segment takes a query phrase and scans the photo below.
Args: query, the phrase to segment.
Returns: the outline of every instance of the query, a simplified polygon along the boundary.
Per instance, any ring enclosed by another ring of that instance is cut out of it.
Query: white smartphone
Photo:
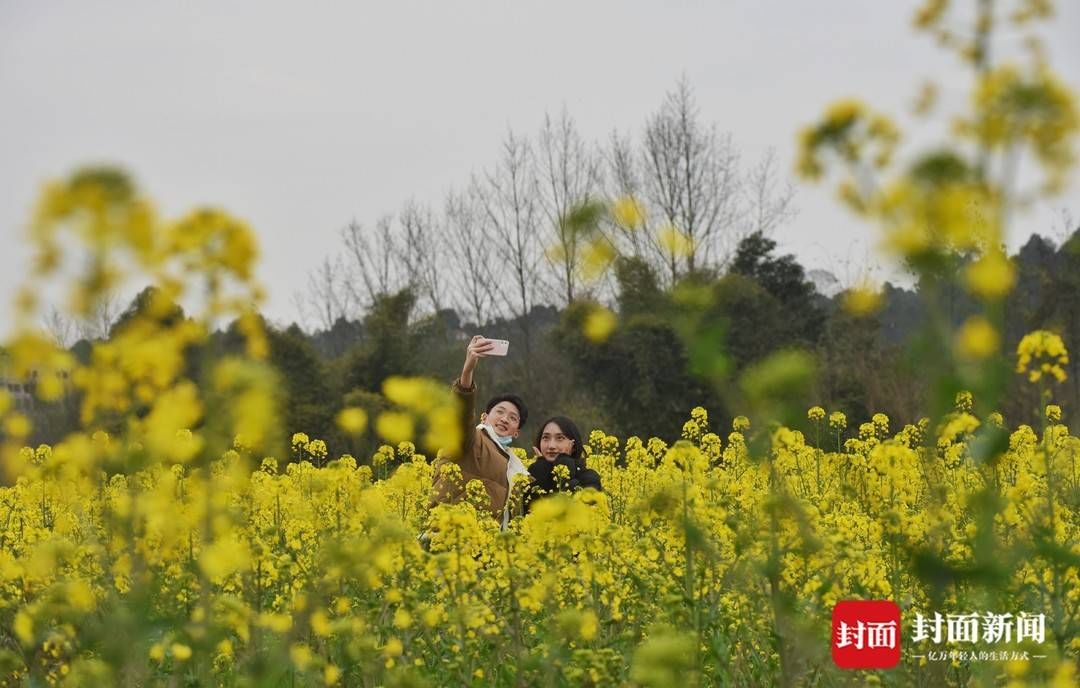
[[[487,354],[491,356],[506,356],[508,351],[509,341],[501,339],[488,339],[493,345],[492,349]]]

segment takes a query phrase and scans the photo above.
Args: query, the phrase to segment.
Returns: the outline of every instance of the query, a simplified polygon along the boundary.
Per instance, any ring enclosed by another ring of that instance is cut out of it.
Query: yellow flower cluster
[[[820,123],[806,128],[800,134],[800,155],[797,165],[799,173],[810,179],[818,179],[824,174],[826,162],[823,158],[828,154],[834,154],[846,163],[857,163],[867,158],[876,169],[882,169],[889,164],[899,139],[899,133],[894,124],[885,116],[871,111],[863,102],[851,99],[836,101],[828,109]]]
[[[591,432],[584,454],[606,489],[549,496],[517,509],[506,531],[490,516],[486,487],[472,480],[461,502],[427,509],[434,468],[424,453],[461,443],[455,403],[442,383],[391,376],[381,391],[394,406],[370,420],[386,443],[372,457],[330,456],[326,442],[299,432],[285,442],[276,409],[280,382],[265,360],[268,345],[256,310],[264,292],[253,280],[258,245],[248,226],[219,209],[200,209],[166,222],[120,171],[93,168],[47,186],[32,222],[34,279],[19,293],[20,331],[8,347],[15,375],[37,373],[42,401],[61,399],[66,372],[80,398],[83,428],[51,446],[25,447],[33,425],[0,394],[0,630],[0,681],[28,685],[419,685],[799,684],[848,682],[828,659],[832,607],[839,599],[894,599],[905,609],[981,609],[990,592],[1000,611],[1047,610],[1050,660],[1030,669],[1032,680],[1068,677],[1080,598],[1079,440],[1061,422],[1061,408],[1047,406],[1042,434],[1023,424],[1005,439],[1004,418],[977,418],[971,396],[960,397],[955,412],[892,432],[883,413],[861,423],[817,406],[806,414],[814,434],[736,415],[725,439],[711,430],[706,409],[694,407],[676,442]],[[966,288],[988,303],[998,302],[1016,278],[999,247],[1007,196],[955,153],[929,156],[885,185],[864,176],[889,168],[900,135],[889,120],[856,101],[844,101],[804,134],[800,167],[807,176],[820,177],[832,155],[854,170],[840,192],[851,207],[882,222],[892,247],[908,260],[964,252]],[[1065,171],[1076,132],[1075,104],[1048,74],[987,70],[962,131],[990,152],[1028,145],[1049,172]],[[61,278],[66,248],[79,249],[68,311],[89,315],[130,276],[154,285],[143,304],[80,364],[33,330],[42,279]],[[1020,341],[1017,370],[1032,380],[1064,379],[1068,353],[1057,335],[1037,331]],[[744,390],[759,401],[810,366],[790,355],[748,379]],[[955,343],[964,358],[985,359],[1000,346],[991,322],[973,322]],[[603,343],[617,330],[615,314],[596,306],[582,322],[589,339]],[[644,207],[625,198],[612,208],[610,220],[627,230],[647,223]],[[694,252],[692,238],[670,225],[658,231],[660,245],[674,257]],[[894,675],[899,684],[939,685],[934,668],[905,662]],[[208,351],[209,333],[229,319],[243,351]],[[356,436],[368,427],[367,411],[349,407],[336,418],[343,431]],[[598,272],[610,267],[610,247],[596,243],[585,262]],[[957,686],[972,683],[978,667],[955,665],[949,675]],[[948,2],[924,10],[926,26],[938,24]]]
[[[1016,372],[1026,374],[1030,382],[1036,382],[1045,377],[1051,377],[1057,382],[1064,382],[1067,378],[1066,367],[1069,361],[1068,354],[1063,341],[1058,334],[1044,330],[1037,330],[1025,335],[1018,344]]]
[[[460,683],[495,681],[625,682],[686,671],[709,683],[726,676],[761,685],[775,681],[781,668],[771,649],[771,594],[786,595],[796,604],[815,656],[828,646],[831,605],[846,598],[894,598],[905,608],[927,608],[940,592],[917,574],[917,552],[930,552],[958,570],[971,565],[984,538],[1021,543],[1049,529],[1058,547],[1076,547],[1080,531],[1072,502],[1058,499],[1076,487],[1080,442],[1059,424],[1060,409],[1050,406],[1045,437],[1022,425],[993,467],[971,458],[980,424],[966,395],[938,431],[936,448],[923,447],[914,425],[890,436],[888,417],[877,413],[839,453],[808,443],[801,431],[778,428],[767,461],[752,461],[741,436],[751,425],[741,416],[726,443],[709,431],[707,411],[695,407],[677,444],[591,433],[587,450],[589,464],[602,475],[605,491],[547,497],[502,533],[478,500],[426,509],[433,467],[409,442],[381,448],[373,464],[397,463],[381,480],[348,456],[326,462],[323,442],[298,432],[291,443],[301,458],[279,473],[273,458],[253,472],[245,470],[244,449],[202,466],[163,461],[128,475],[85,472],[68,466],[77,452],[108,451],[106,437],[23,451],[21,478],[0,493],[0,616],[20,648],[3,656],[14,675],[63,684],[66,672],[151,681],[198,671],[221,683],[258,675],[269,664],[309,685],[425,677]],[[996,592],[1005,607],[1049,609],[1058,598],[1070,614],[1080,602],[1080,577],[1074,565],[1049,578],[1047,555],[1031,554]],[[972,495],[992,485],[1003,505],[987,534]],[[126,631],[129,651],[110,663],[97,654],[108,634]],[[760,666],[732,668],[728,648],[738,645],[762,651]],[[946,606],[961,609],[975,600],[963,587],[948,588]],[[127,608],[131,627],[109,629],[94,619],[110,619]],[[829,429],[842,434],[847,420],[837,411],[828,416]],[[900,669],[913,682],[927,670],[913,664]],[[827,412],[814,406],[807,418],[824,424]],[[179,445],[193,440],[189,431],[172,438]],[[777,494],[788,504],[777,512]]]
[[[254,235],[244,223],[217,209],[199,209],[174,222],[163,221],[123,171],[93,167],[46,185],[30,225],[36,255],[33,271],[18,300],[18,329],[6,347],[14,377],[40,379],[35,392],[42,402],[57,402],[64,393],[77,392],[83,427],[124,431],[124,444],[103,452],[87,450],[88,443],[72,439],[65,445],[85,470],[92,461],[112,469],[133,469],[147,460],[191,463],[208,450],[218,455],[226,447],[205,445],[205,435],[184,435],[186,429],[212,423],[218,439],[238,437],[250,450],[269,449],[275,444],[277,379],[266,363],[267,342],[256,312],[264,291],[252,278],[258,251]],[[110,299],[128,279],[151,285],[141,294],[138,308],[126,314],[105,340],[94,344],[87,363],[80,363],[35,328],[42,306],[33,295],[47,291],[45,283],[50,280],[68,293],[68,312],[74,317],[86,317]],[[21,465],[15,460],[20,444],[33,430],[30,420],[0,399],[0,425],[3,429],[0,464],[8,480],[17,475]],[[207,344],[208,333],[229,317],[243,347],[242,355],[204,357],[204,391],[189,378],[198,350]],[[64,270],[65,263],[86,267],[81,273]],[[194,309],[185,314],[180,302]]]
[[[858,100],[838,100],[800,133],[797,172],[810,181],[822,180],[828,172],[840,171],[835,190],[843,203],[878,227],[883,248],[922,279],[927,295],[952,281],[985,304],[987,313],[974,315],[956,331],[934,333],[940,344],[951,347],[956,361],[970,371],[982,371],[1002,345],[1001,323],[990,316],[1016,285],[1017,271],[1003,249],[1012,212],[1035,198],[1052,196],[1065,190],[1077,158],[1075,148],[1080,136],[1080,106],[1074,93],[1052,70],[1036,34],[1029,32],[1034,21],[1052,17],[1055,3],[1050,0],[962,3],[951,0],[925,0],[916,10],[913,24],[970,63],[972,76],[968,105],[951,119],[953,140],[907,156],[894,155],[901,135],[889,119]],[[1009,23],[1023,35],[1031,55],[1027,65],[994,62],[995,29]],[[1017,189],[1016,169],[1026,154],[1042,172],[1042,184],[1036,189]],[[875,311],[878,302],[872,291],[857,289],[848,292],[844,305],[857,316]],[[925,83],[918,110],[928,110],[937,87]],[[903,166],[894,163],[894,158],[910,160]]]
[[[1066,85],[1043,63],[1027,74],[1015,65],[1007,64],[982,74],[973,95],[973,111],[979,115],[958,122],[958,131],[992,150],[1029,146],[1046,176],[1044,183],[1046,191],[1055,193],[1064,189],[1067,173],[1076,159],[1070,143],[1080,132],[1080,114],[1075,97]]]

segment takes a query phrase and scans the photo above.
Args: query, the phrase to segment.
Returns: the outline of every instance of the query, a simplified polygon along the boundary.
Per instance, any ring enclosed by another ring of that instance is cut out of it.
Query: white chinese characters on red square
[[[885,600],[848,600],[838,602],[833,609],[832,628],[832,656],[837,666],[847,669],[885,669],[894,667],[899,663],[901,652],[901,623],[899,606],[893,602]]]

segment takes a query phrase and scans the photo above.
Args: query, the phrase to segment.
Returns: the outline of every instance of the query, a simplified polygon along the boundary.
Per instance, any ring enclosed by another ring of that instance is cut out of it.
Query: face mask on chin
[[[508,449],[512,443],[514,438],[511,436],[503,436],[499,435],[493,426],[489,423],[483,421],[483,425],[490,431],[490,435],[505,449]]]

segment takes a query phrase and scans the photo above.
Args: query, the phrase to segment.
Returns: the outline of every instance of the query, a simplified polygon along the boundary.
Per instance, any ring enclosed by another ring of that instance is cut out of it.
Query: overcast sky
[[[304,285],[306,271],[339,248],[338,230],[353,217],[365,223],[397,209],[409,198],[440,204],[444,193],[493,161],[506,130],[534,133],[545,114],[566,107],[589,139],[605,139],[613,128],[634,134],[684,74],[695,89],[703,117],[729,133],[749,161],[775,146],[786,172],[792,168],[795,133],[835,98],[855,94],[878,107],[903,117],[923,79],[939,78],[948,101],[967,91],[967,72],[910,27],[915,1],[907,0],[489,1],[204,2],[0,0],[0,332],[9,328],[11,295],[25,273],[25,223],[41,182],[87,163],[106,161],[123,164],[169,216],[201,204],[222,205],[257,228],[264,256],[260,275],[270,288],[269,315],[284,322],[297,317],[290,296]],[[774,236],[810,268],[861,267],[875,241],[867,228],[838,207],[828,189],[799,186],[797,218]],[[1075,91],[1080,87],[1080,1],[1060,0],[1060,17],[1045,33],[1052,61]],[[1074,181],[1067,195],[1016,220],[1010,244],[1017,245],[1033,231],[1049,233],[1062,207],[1080,216],[1080,186]],[[921,124],[913,139],[929,145],[940,132]],[[999,51],[1015,48],[1006,37]]]

